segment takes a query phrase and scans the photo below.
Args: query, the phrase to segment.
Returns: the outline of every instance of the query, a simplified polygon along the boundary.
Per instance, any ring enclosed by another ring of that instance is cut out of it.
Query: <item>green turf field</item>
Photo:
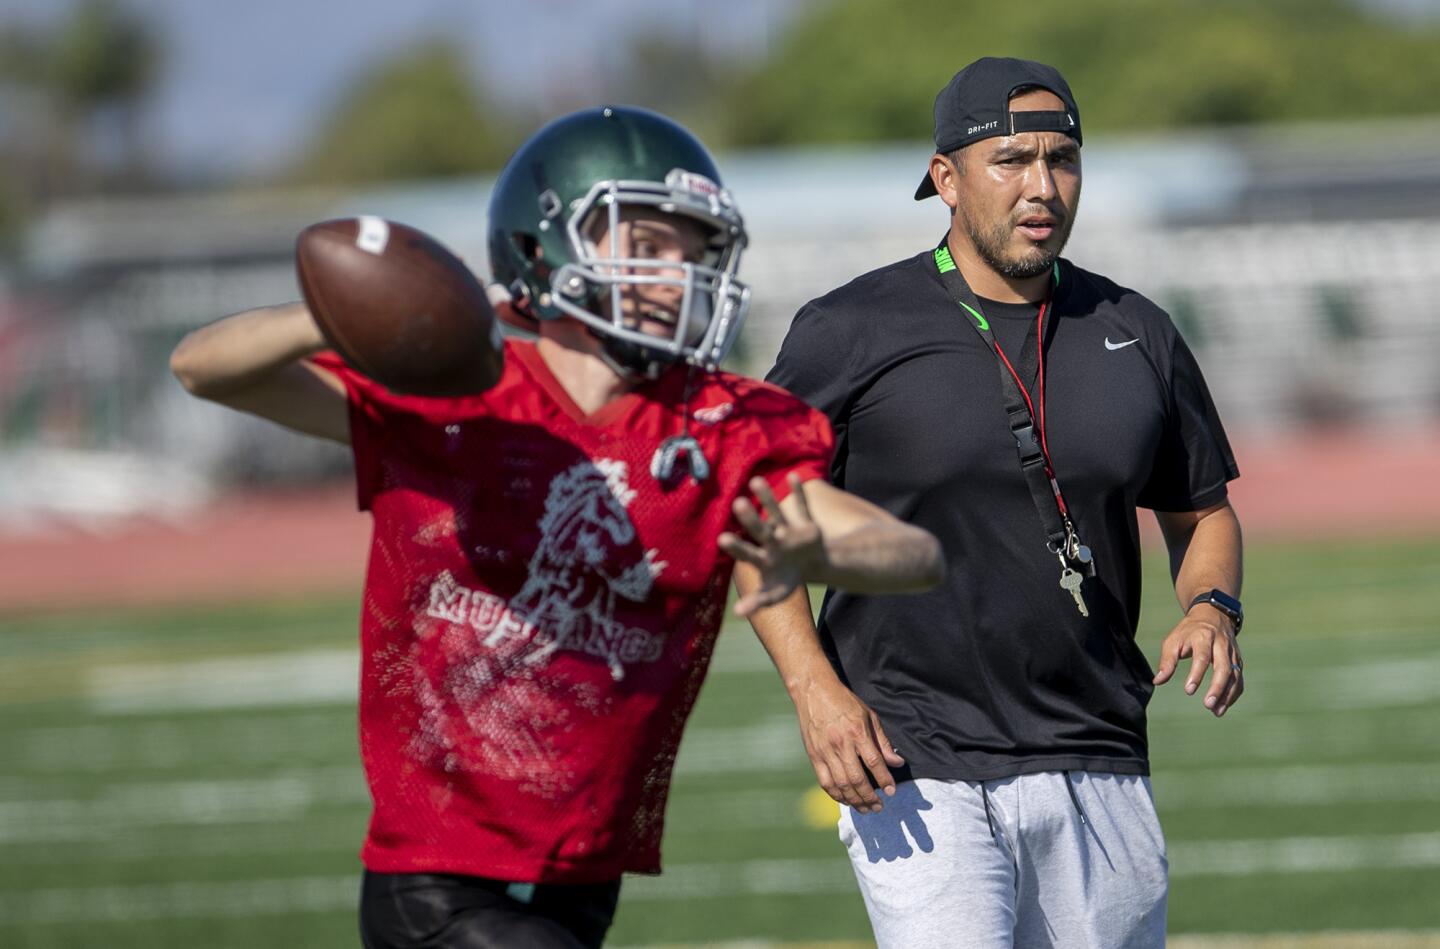
[[[353,726],[355,604],[327,602],[176,612],[0,619],[0,947],[354,946],[355,850],[367,815]],[[1248,692],[1233,712],[1216,722],[1174,684],[1162,690],[1151,710],[1155,788],[1169,842],[1172,873],[1171,927],[1175,933],[1438,929],[1440,920],[1440,541],[1385,545],[1263,547],[1249,551],[1246,588]],[[863,940],[869,931],[847,864],[815,798],[788,701],[747,627],[730,626],[682,748],[668,825],[665,877],[629,881],[611,941],[620,946],[744,939]],[[1151,560],[1142,633],[1150,656],[1177,615],[1160,562]]]

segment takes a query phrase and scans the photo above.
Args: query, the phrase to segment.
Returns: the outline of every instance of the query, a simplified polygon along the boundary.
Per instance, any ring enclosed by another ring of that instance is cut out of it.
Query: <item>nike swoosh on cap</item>
[[[1112,351],[1122,349],[1133,344],[1139,342],[1138,338],[1116,343],[1111,342],[1107,336],[1104,341],[1106,349]]]

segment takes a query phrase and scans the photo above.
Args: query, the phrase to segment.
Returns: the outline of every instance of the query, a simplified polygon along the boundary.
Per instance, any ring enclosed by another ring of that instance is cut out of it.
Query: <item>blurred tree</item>
[[[0,258],[14,252],[19,235],[22,219],[20,204],[15,193],[15,188],[8,175],[0,174]]]
[[[130,188],[143,184],[146,178],[144,141],[141,132],[141,106],[156,77],[160,60],[159,45],[146,23],[123,11],[114,0],[87,0],[78,5],[53,38],[44,64],[45,85],[58,104],[61,114],[61,131],[70,141],[61,143],[65,153],[76,162],[74,173],[83,176],[93,172],[102,183]]]
[[[613,85],[613,101],[657,110],[680,121],[707,142],[719,128],[714,106],[717,90],[723,90],[734,66],[727,61],[717,59],[692,37],[677,37],[656,32],[636,34],[622,49],[619,75]],[[587,98],[576,107],[596,104],[592,98]]]
[[[142,97],[155,77],[159,60],[157,42],[144,23],[123,12],[113,0],[85,0],[62,25],[52,42],[45,63],[48,84],[64,107],[79,113],[116,105],[132,105]]]
[[[433,41],[409,51],[381,66],[377,72],[363,77],[320,134],[297,170],[299,178],[329,182],[357,182],[389,179],[455,176],[499,168],[517,141],[510,131],[487,118],[488,107],[475,89],[459,49],[443,41]]]
[[[23,210],[24,204],[117,184],[130,188],[145,182],[145,153],[140,128],[141,108],[154,83],[162,59],[160,43],[146,21],[124,11],[115,0],[84,0],[46,32],[9,28],[0,33],[0,89],[4,94],[4,132],[0,145],[12,182],[12,194],[19,192],[25,200],[11,200],[11,215]]]
[[[834,0],[816,6],[778,47],[773,57],[730,91],[724,108],[726,137],[741,145],[929,138],[934,94],[957,68],[982,55],[1014,55],[1048,62],[1060,68],[1077,93],[1087,130],[1136,129],[1294,119],[1326,119],[1437,112],[1433,90],[1440,86],[1440,27],[1398,23],[1339,0],[1092,0],[1083,4],[1057,0],[1005,3],[958,0]]]
[[[13,24],[0,27],[0,81],[8,85],[34,81],[44,69],[45,55],[42,38]]]
[[[17,235],[21,219],[20,207],[15,198],[17,179],[23,175],[16,154],[16,140],[20,138],[17,127],[17,113],[26,106],[21,97],[16,94],[16,78],[31,73],[36,69],[35,49],[30,37],[14,27],[0,27],[0,258],[9,252]]]

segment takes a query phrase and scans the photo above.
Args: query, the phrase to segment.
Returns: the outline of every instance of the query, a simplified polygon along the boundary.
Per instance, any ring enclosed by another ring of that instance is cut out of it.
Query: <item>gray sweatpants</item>
[[[1168,860],[1147,777],[1090,772],[1046,772],[983,782],[919,779],[901,784],[879,814],[862,814],[842,806],[839,829],[859,882],[879,949],[1033,949],[1148,949],[1165,945]]]

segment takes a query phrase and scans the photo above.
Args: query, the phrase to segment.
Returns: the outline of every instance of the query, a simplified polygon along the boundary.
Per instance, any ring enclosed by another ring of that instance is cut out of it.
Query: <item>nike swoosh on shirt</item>
[[[1112,343],[1107,336],[1104,341],[1106,349],[1112,351],[1119,350],[1138,342],[1138,338],[1133,339],[1117,343]]]

